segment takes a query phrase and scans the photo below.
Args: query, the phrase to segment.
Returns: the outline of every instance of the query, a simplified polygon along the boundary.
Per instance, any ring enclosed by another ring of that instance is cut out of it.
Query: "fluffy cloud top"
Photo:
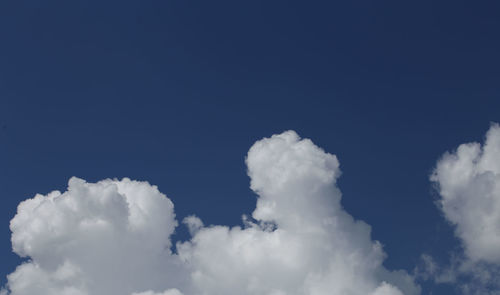
[[[456,226],[456,234],[463,242],[467,256],[474,261],[481,261],[493,263],[500,263],[500,139],[500,127],[495,124],[488,131],[484,145],[475,142],[460,145],[454,152],[445,154],[438,162],[437,166],[431,178],[438,186],[441,197],[439,201],[440,206],[446,218]]]
[[[29,261],[19,266],[16,271],[8,276],[8,286],[12,295],[78,294],[107,295],[129,294],[133,292],[153,289],[165,290],[164,286],[182,284],[186,276],[183,272],[183,265],[170,250],[170,236],[177,224],[173,210],[173,203],[155,187],[145,182],[132,181],[128,179],[118,180],[106,180],[95,183],[87,183],[81,179],[73,178],[69,181],[68,190],[62,194],[56,190],[46,196],[38,195],[21,203],[18,208],[18,212],[11,222],[13,250],[21,256],[30,258]]]
[[[335,156],[324,152],[307,139],[301,140],[295,132],[290,131],[257,142],[249,151],[247,159],[248,173],[251,179],[251,187],[259,196],[256,208],[252,215],[256,222],[247,221],[246,228],[221,226],[205,227],[197,230],[191,241],[177,245],[180,257],[192,267],[192,281],[198,294],[249,294],[306,294],[310,295],[333,294],[395,294],[417,294],[418,290],[404,273],[390,273],[382,267],[384,255],[380,243],[370,240],[370,227],[362,221],[356,221],[344,211],[340,203],[341,194],[335,184],[340,173],[338,160]]]
[[[13,249],[17,254],[30,259],[8,276],[8,287],[11,295],[57,294],[68,295],[223,295],[227,294],[256,295],[341,295],[384,295],[419,294],[419,289],[404,271],[390,272],[382,266],[385,255],[379,242],[371,241],[369,225],[355,220],[340,206],[341,194],[335,183],[340,174],[339,164],[335,156],[324,152],[307,139],[301,140],[295,132],[289,131],[257,142],[250,150],[246,160],[252,188],[258,195],[257,204],[251,218],[245,217],[243,227],[207,226],[196,216],[187,217],[184,221],[192,235],[191,240],[176,244],[176,251],[171,251],[170,237],[176,225],[172,202],[147,182],[107,180],[92,184],[73,177],[65,193],[53,192],[46,196],[38,195],[21,203],[11,224]]]
[[[437,282],[447,282],[456,283],[463,294],[500,294],[500,148],[500,126],[494,123],[486,135],[486,139],[483,145],[477,142],[462,144],[455,151],[445,154],[438,162],[436,168],[431,177],[438,189],[440,196],[438,203],[446,219],[455,226],[455,234],[462,243],[464,253],[454,254],[450,265],[443,267],[435,263],[431,257],[424,255],[424,261],[426,265],[426,275],[430,275]]]

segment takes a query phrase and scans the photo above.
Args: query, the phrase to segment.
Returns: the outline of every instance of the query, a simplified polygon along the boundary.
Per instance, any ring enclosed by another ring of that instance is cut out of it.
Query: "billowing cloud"
[[[21,203],[16,216],[11,220],[12,240],[13,250],[21,256],[29,258],[28,262],[19,266],[16,271],[8,276],[8,286],[12,295],[44,294],[79,294],[100,295],[129,294],[136,291],[155,290],[164,290],[165,285],[182,285],[186,275],[183,271],[184,266],[170,250],[170,236],[177,224],[173,210],[173,203],[155,187],[145,182],[138,182],[127,179],[118,180],[106,180],[95,183],[89,183],[77,178],[71,178],[66,192],[62,193],[55,191],[46,196],[38,195]]]
[[[374,294],[417,294],[418,290],[404,273],[390,273],[381,266],[385,256],[380,243],[370,240],[370,226],[363,222],[354,220],[340,205],[341,193],[334,183],[340,174],[339,163],[335,156],[324,152],[307,139],[301,140],[296,133],[291,131],[256,142],[247,155],[248,173],[251,179],[251,187],[258,195],[257,205],[252,215],[253,221],[248,217],[245,228],[220,226],[198,228],[192,240],[178,245],[178,251],[181,258],[191,266],[193,287],[201,294],[242,294],[268,294],[272,295],[285,294]],[[201,224],[190,219],[189,224]]]
[[[498,282],[500,278],[500,159],[500,126],[493,124],[486,135],[486,139],[483,145],[477,142],[462,144],[455,151],[445,154],[438,162],[431,179],[437,186],[440,196],[438,203],[446,219],[455,226],[455,233],[462,243],[464,253],[459,262],[454,261],[452,266],[445,269],[446,278],[454,282],[456,276],[467,275],[469,277],[462,287],[465,294],[500,294]],[[436,272],[436,268],[433,264],[433,272]],[[439,273],[439,277],[443,277],[443,273]]]
[[[446,218],[456,226],[456,235],[463,241],[467,256],[472,260],[477,261],[481,260],[487,262],[500,263],[500,135],[500,129],[499,125],[492,125],[486,136],[486,141],[484,145],[475,142],[460,145],[455,152],[445,154],[439,161],[431,179],[438,184],[441,197],[439,204]]]
[[[385,254],[380,243],[371,239],[369,225],[350,216],[341,206],[341,193],[335,184],[340,172],[337,158],[314,145],[310,140],[300,139],[295,132],[290,131],[259,141],[252,146],[246,160],[252,189],[258,196],[256,207],[251,216],[243,218],[243,225],[238,227],[206,226],[195,215],[183,219],[193,237],[172,247],[170,237],[177,224],[171,201],[148,183],[128,180],[104,180],[97,183],[88,183],[80,179],[72,178],[65,193],[53,192],[45,196],[38,195],[21,203],[11,224],[13,249],[17,254],[30,259],[8,276],[8,287],[11,295],[57,294],[68,295],[235,295],[327,295],[343,294],[358,295],[412,295],[421,292],[405,271],[389,271],[382,266]]]

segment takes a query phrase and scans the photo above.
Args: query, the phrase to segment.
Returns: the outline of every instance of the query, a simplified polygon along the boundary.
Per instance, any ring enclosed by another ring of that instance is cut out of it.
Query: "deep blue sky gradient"
[[[239,224],[241,215],[253,211],[256,196],[250,191],[244,158],[249,147],[260,138],[291,129],[339,157],[343,174],[338,183],[344,194],[343,204],[348,212],[373,226],[373,238],[382,241],[388,254],[386,266],[411,271],[424,251],[445,262],[450,251],[460,246],[433,203],[436,197],[428,178],[436,161],[442,153],[464,142],[481,140],[492,121],[500,121],[500,33],[499,2],[492,1],[243,1],[23,1],[5,0],[0,5],[0,283],[20,261],[11,251],[9,222],[21,200],[56,189],[64,190],[69,177],[76,176],[92,181],[112,177],[146,180],[156,185],[173,200],[179,220],[194,212],[208,224]],[[454,294],[451,287],[424,284],[424,293]],[[181,226],[176,238],[185,238],[186,232]]]

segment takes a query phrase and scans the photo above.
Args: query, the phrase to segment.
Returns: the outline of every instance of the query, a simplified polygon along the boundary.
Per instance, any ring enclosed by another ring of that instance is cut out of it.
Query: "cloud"
[[[245,228],[220,226],[205,227],[198,229],[191,241],[177,245],[179,256],[191,266],[193,285],[199,294],[239,294],[243,295],[258,294],[374,294],[417,294],[418,290],[405,273],[389,273],[382,265],[385,255],[380,244],[370,239],[370,227],[364,222],[355,220],[340,206],[341,194],[335,183],[340,174],[339,163],[336,157],[323,151],[307,139],[301,140],[295,132],[290,131],[259,141],[252,146],[246,160],[252,188],[258,195],[257,205],[252,214],[254,222],[247,221]]]
[[[22,256],[30,259],[8,276],[8,286],[12,295],[45,294],[81,295],[88,294],[97,295],[101,294],[116,295],[154,289],[165,290],[164,285],[182,285],[186,275],[183,271],[184,266],[170,250],[171,243],[170,238],[177,223],[175,219],[172,202],[155,187],[145,182],[132,181],[128,179],[118,180],[104,180],[97,183],[89,183],[77,178],[71,178],[66,192],[62,193],[55,191],[46,196],[38,195],[21,203],[16,216],[11,221],[13,251]]]
[[[227,294],[254,295],[333,295],[337,294],[366,295],[409,295],[421,293],[410,275],[403,271],[388,271],[382,264],[386,256],[380,243],[371,239],[369,225],[352,217],[341,207],[341,193],[335,184],[340,172],[338,158],[325,152],[307,139],[302,139],[292,130],[256,142],[250,149],[246,161],[253,191],[258,195],[256,208],[250,217],[244,216],[242,227],[207,226],[195,215],[183,219],[193,238],[178,243],[172,252],[170,237],[177,225],[172,202],[155,187],[145,182],[109,180],[91,183],[75,178],[70,179],[67,192],[53,192],[45,196],[38,195],[21,203],[11,225],[13,250],[21,256],[30,259],[8,276],[8,286],[11,295],[43,295],[48,294],[77,295],[223,295]]]
[[[486,134],[486,139],[483,145],[477,142],[462,144],[454,151],[446,153],[437,163],[436,167],[431,177],[437,188],[440,195],[438,205],[445,217],[455,228],[455,234],[461,242],[464,252],[458,263],[453,261],[452,266],[445,268],[445,272],[452,273],[450,277],[459,276],[467,276],[461,279],[467,282],[461,284],[465,294],[500,294],[499,288],[500,274],[500,137],[500,126],[494,123]]]
[[[475,142],[460,145],[455,152],[445,154],[438,162],[437,166],[430,179],[438,185],[440,195],[439,204],[447,220],[456,225],[455,233],[463,242],[467,256],[472,260],[496,263],[500,263],[500,210],[500,127],[496,124],[491,127],[486,136],[486,140],[484,145]]]

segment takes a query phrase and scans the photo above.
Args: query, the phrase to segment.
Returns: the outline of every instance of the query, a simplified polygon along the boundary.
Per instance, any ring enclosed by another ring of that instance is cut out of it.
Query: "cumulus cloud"
[[[215,226],[198,229],[192,239],[177,246],[180,257],[190,265],[193,287],[201,294],[277,294],[374,294],[417,294],[418,290],[406,274],[388,272],[382,265],[385,255],[380,244],[370,239],[370,227],[364,222],[355,220],[340,206],[341,193],[335,184],[340,174],[339,163],[336,157],[323,151],[307,139],[301,140],[295,132],[289,131],[255,143],[249,151],[246,161],[251,182],[251,187],[258,195],[257,205],[252,214],[253,222],[248,219],[244,228],[238,227]]]
[[[76,178],[70,179],[67,192],[53,192],[45,196],[38,195],[21,203],[11,224],[13,249],[17,254],[30,259],[8,276],[8,288],[11,295],[77,294],[94,295],[235,295],[324,295],[346,294],[355,295],[413,295],[421,292],[405,271],[388,271],[382,264],[386,256],[380,243],[371,239],[369,225],[352,217],[341,207],[341,193],[335,184],[340,172],[338,159],[316,146],[308,139],[302,139],[292,130],[257,142],[250,149],[246,161],[253,191],[258,195],[256,208],[250,217],[244,217],[242,227],[207,226],[195,215],[183,219],[192,236],[191,240],[180,242],[172,248],[170,237],[177,225],[172,202],[155,187],[147,183],[128,180],[106,180],[91,184]]]
[[[462,144],[455,151],[446,153],[438,162],[431,178],[436,185],[440,195],[438,202],[439,207],[448,221],[454,225],[456,235],[462,243],[464,253],[459,263],[455,262],[445,271],[453,274],[449,277],[468,275],[468,281],[461,286],[465,294],[500,294],[498,282],[500,278],[500,150],[500,128],[499,124],[493,124],[487,133],[484,145],[476,142]]]
[[[500,263],[500,138],[500,127],[496,124],[491,127],[486,136],[486,140],[483,146],[477,142],[460,145],[455,152],[447,153],[439,160],[436,168],[430,179],[439,185],[440,198],[439,204],[446,218],[456,226],[455,234],[463,241],[467,256],[472,260],[476,261],[480,260],[495,263]]]
[[[89,294],[95,295],[130,294],[137,291],[154,290],[165,290],[164,285],[182,285],[186,276],[183,272],[184,266],[170,250],[171,246],[170,236],[177,224],[174,213],[172,202],[155,187],[145,182],[132,181],[128,179],[119,180],[106,180],[95,183],[89,183],[77,178],[71,178],[66,192],[62,193],[55,191],[46,195],[38,195],[21,203],[18,207],[17,215],[11,221],[13,251],[22,256],[30,259],[8,276],[8,285],[11,295],[48,294],[78,295]]]

